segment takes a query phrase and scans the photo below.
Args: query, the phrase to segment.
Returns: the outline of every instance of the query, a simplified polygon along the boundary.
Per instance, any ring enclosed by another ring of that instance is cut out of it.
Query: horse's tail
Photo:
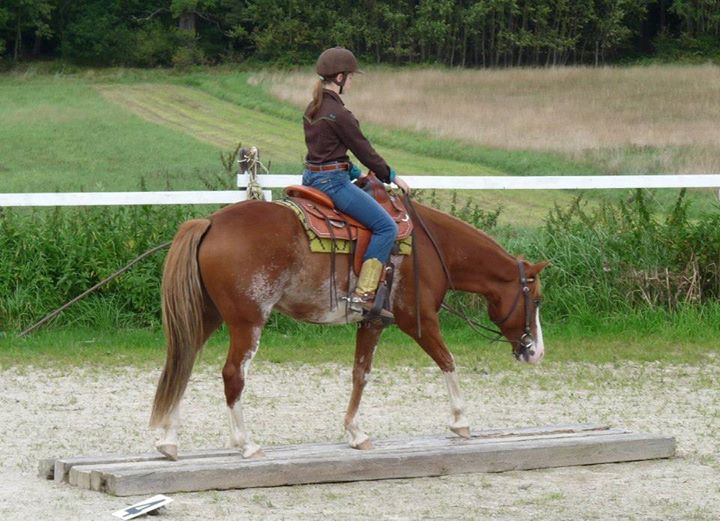
[[[204,219],[189,220],[181,226],[174,239],[165,262],[162,285],[162,312],[163,324],[167,345],[167,355],[165,365],[156,390],[150,422],[150,426],[154,428],[166,425],[169,416],[178,405],[185,391],[194,363],[197,352],[203,347],[203,290],[197,257],[198,249],[201,241],[211,224],[210,220]]]

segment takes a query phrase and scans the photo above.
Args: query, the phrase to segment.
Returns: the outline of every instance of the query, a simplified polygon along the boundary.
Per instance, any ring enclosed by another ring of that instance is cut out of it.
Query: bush
[[[557,207],[550,213],[542,229],[498,227],[497,218],[502,209],[489,212],[481,210],[468,201],[461,205],[453,195],[451,213],[489,233],[513,254],[521,254],[531,261],[549,260],[552,264],[543,274],[544,316],[554,321],[572,317],[609,317],[641,311],[676,312],[684,308],[710,305],[720,300],[720,212],[708,212],[696,220],[688,218],[689,203],[683,189],[670,210],[664,212],[649,200],[644,191],[636,190],[626,202],[591,204],[578,197],[569,208]],[[449,303],[468,308],[476,315],[484,305],[483,300],[474,295],[452,294]]]
[[[0,267],[0,330],[16,330],[28,325],[101,281],[150,248],[172,239],[180,222],[198,214],[198,210],[185,207],[134,206],[123,208],[36,209],[30,212],[10,210],[0,210],[0,249],[3,253],[3,262]],[[78,321],[90,307],[113,309],[119,325],[156,326],[160,321],[159,298],[162,263],[166,252],[162,251],[135,266],[131,270],[101,289],[82,306],[72,308],[59,319],[61,323]]]
[[[167,66],[172,63],[175,50],[178,44],[178,39],[175,32],[166,30],[158,20],[153,20],[145,25],[136,32],[132,53],[132,65],[143,67]]]
[[[693,38],[689,36],[685,35],[674,37],[665,33],[660,33],[653,42],[656,50],[656,58],[661,61],[671,63],[675,62],[698,63],[709,61],[716,63],[720,63],[720,40],[716,36],[706,35]]]
[[[553,265],[543,273],[544,317],[556,321],[569,317],[610,317],[626,313],[659,310],[673,312],[690,307],[697,308],[720,300],[720,211],[709,212],[695,220],[688,218],[689,204],[684,189],[669,211],[664,212],[653,205],[643,191],[635,191],[629,200],[618,203],[587,203],[579,197],[570,208],[554,208],[541,228],[510,228],[497,225],[502,209],[483,210],[470,200],[463,202],[453,195],[452,213],[489,233],[514,254],[522,254],[531,261],[550,260]],[[192,207],[139,207],[15,210],[0,210],[0,330],[20,330],[99,282],[150,248],[172,239],[180,222],[209,213],[207,209]],[[165,250],[147,259],[59,317],[60,324],[79,323],[95,327],[160,326],[160,284]],[[480,309],[484,302],[477,295],[451,294],[450,303]],[[287,329],[289,320],[275,318],[268,327]]]

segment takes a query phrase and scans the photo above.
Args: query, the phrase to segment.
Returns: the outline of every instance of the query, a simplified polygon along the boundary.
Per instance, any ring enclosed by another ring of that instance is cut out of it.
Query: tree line
[[[234,62],[250,60],[292,65],[312,63],[322,48],[340,44],[354,50],[365,62],[398,64],[435,63],[466,67],[542,66],[572,64],[603,64],[655,56],[666,59],[720,59],[720,0],[391,0],[387,1],[301,0],[4,0],[0,1],[0,62],[11,63],[34,59],[57,59],[82,65],[105,66],[119,65],[144,67]]]

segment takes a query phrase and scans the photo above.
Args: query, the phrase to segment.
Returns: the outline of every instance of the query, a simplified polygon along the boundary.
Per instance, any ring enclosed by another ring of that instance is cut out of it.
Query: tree
[[[595,0],[595,8],[589,26],[590,32],[589,37],[594,46],[594,62],[596,66],[601,62],[605,62],[606,54],[618,48],[625,43],[632,33],[630,26],[634,24],[636,18],[645,14],[648,0]]]
[[[32,30],[36,42],[36,48],[39,44],[41,38],[51,36],[49,21],[53,7],[51,0],[6,0],[4,9],[7,20],[7,24],[14,30],[14,40],[13,61],[17,62],[21,54],[22,46],[23,32],[27,30]]]
[[[441,62],[443,50],[451,36],[451,19],[454,4],[454,0],[420,0],[412,30],[420,49],[420,57],[422,61],[431,60]]]
[[[691,38],[697,38],[701,36],[709,35],[720,36],[720,0],[674,0],[670,9],[671,12],[679,16],[682,21],[685,35]]]

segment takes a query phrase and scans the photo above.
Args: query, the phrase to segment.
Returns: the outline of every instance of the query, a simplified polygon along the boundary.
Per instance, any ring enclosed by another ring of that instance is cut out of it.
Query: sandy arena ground
[[[546,363],[537,368],[522,366],[499,374],[461,373],[461,383],[473,429],[573,423],[599,423],[676,436],[679,456],[672,460],[488,474],[180,494],[159,519],[185,520],[308,519],[468,519],[557,519],[720,520],[720,365],[714,362],[701,367],[622,363],[615,366]],[[114,369],[78,368],[66,372],[19,367],[0,371],[0,419],[1,431],[0,520],[111,520],[110,513],[146,497],[118,498],[41,480],[36,476],[38,460],[44,457],[146,452],[153,441],[146,424],[158,372],[128,368]],[[341,422],[349,392],[350,368],[329,365],[308,367],[260,364],[253,366],[246,397],[246,418],[257,442],[264,444],[344,440]],[[372,437],[442,433],[450,416],[445,384],[437,369],[374,370],[361,407],[361,424]],[[227,418],[222,397],[221,369],[200,361],[193,376],[185,406],[181,449],[223,447],[227,436]]]

